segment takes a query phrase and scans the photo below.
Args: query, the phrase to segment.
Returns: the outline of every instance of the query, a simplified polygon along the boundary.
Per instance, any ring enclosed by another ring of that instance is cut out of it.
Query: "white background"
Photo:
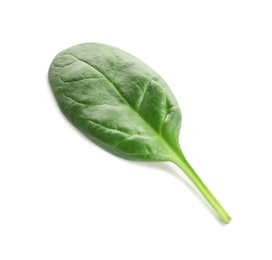
[[[72,259],[117,260],[184,259],[189,260],[210,259],[272,259],[272,168],[271,164],[272,144],[272,1],[122,1],[118,0],[112,1],[27,1],[2,1],[0,5],[0,52],[1,89],[0,166],[0,260]],[[183,116],[180,140],[184,152],[188,160],[234,220],[228,225],[222,224],[184,175],[177,167],[168,163],[137,163],[123,160],[109,154],[90,142],[68,123],[58,109],[47,80],[47,71],[52,60],[57,53],[76,44],[93,41],[112,45],[128,51],[148,64],[166,80],[179,102]]]

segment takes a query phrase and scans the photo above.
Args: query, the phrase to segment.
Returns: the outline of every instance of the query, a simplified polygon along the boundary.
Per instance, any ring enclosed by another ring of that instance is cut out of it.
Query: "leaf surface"
[[[61,110],[74,125],[87,136],[96,143],[113,154],[132,160],[157,161],[173,161],[173,151],[180,151],[178,142],[181,119],[181,113],[176,100],[171,91],[163,79],[149,67],[138,59],[122,50],[107,45],[96,43],[86,43],[67,49],[56,56],[49,69],[49,81]]]

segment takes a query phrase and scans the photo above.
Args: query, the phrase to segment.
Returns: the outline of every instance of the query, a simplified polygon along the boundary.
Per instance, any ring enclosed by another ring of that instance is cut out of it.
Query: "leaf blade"
[[[175,102],[174,107],[179,107],[170,90],[157,73],[139,60],[126,52],[110,46],[94,43],[88,43],[75,46],[64,51],[57,55],[49,69],[49,80],[57,100],[62,111],[73,124],[86,135],[105,149],[114,154],[132,160],[170,161],[174,154],[171,147],[179,148],[178,140],[178,136],[180,125],[180,110],[176,109],[177,120],[168,127],[165,123],[171,109],[167,105],[169,99]],[[90,118],[90,116],[95,114],[94,106],[100,107],[99,114],[100,120],[111,122],[113,117],[118,124],[122,124],[122,122],[131,121],[128,131],[131,137],[115,146],[115,141],[119,139],[112,132],[110,138],[102,138],[104,131],[100,130],[100,134],[93,130],[97,127],[87,125],[85,121],[97,120],[97,118]],[[141,132],[146,137],[143,140],[135,139],[135,131],[133,124],[142,128]],[[121,110],[117,112],[112,106],[127,106],[126,111]],[[103,108],[103,104],[111,106],[111,112]],[[172,129],[172,134],[167,135],[167,127]],[[142,157],[139,152],[135,157],[135,149],[143,152]],[[159,84],[160,79],[165,86]],[[114,140],[113,144],[108,140]],[[134,69],[136,73],[131,73]],[[110,117],[104,115],[111,115],[111,119]],[[117,119],[121,117],[122,121]],[[96,140],[99,135],[100,139]],[[120,114],[127,115],[125,117]]]

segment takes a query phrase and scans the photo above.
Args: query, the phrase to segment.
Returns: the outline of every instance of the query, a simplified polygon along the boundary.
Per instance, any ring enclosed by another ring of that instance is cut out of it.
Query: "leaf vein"
[[[139,101],[138,110],[139,110],[145,97],[148,87],[150,86],[153,80],[151,77],[150,80],[147,85],[144,91],[143,90],[143,94],[141,100]]]
[[[135,134],[132,134],[122,131],[118,129],[107,127],[109,126],[102,125],[102,124],[98,122],[93,120],[94,119],[89,119],[85,121],[87,122],[91,122],[91,123],[106,129],[112,131],[120,133],[130,137],[134,135]]]

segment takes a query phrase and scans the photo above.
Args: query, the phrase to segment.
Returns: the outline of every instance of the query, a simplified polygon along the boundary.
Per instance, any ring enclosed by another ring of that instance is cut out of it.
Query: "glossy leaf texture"
[[[99,43],[85,43],[66,49],[55,57],[49,69],[49,81],[60,108],[69,120],[81,131],[94,142],[115,155],[131,160],[154,161],[172,161],[175,157],[173,153],[180,153],[179,142],[178,144],[181,119],[181,113],[177,101],[164,80],[154,71],[140,60],[120,49]]]

